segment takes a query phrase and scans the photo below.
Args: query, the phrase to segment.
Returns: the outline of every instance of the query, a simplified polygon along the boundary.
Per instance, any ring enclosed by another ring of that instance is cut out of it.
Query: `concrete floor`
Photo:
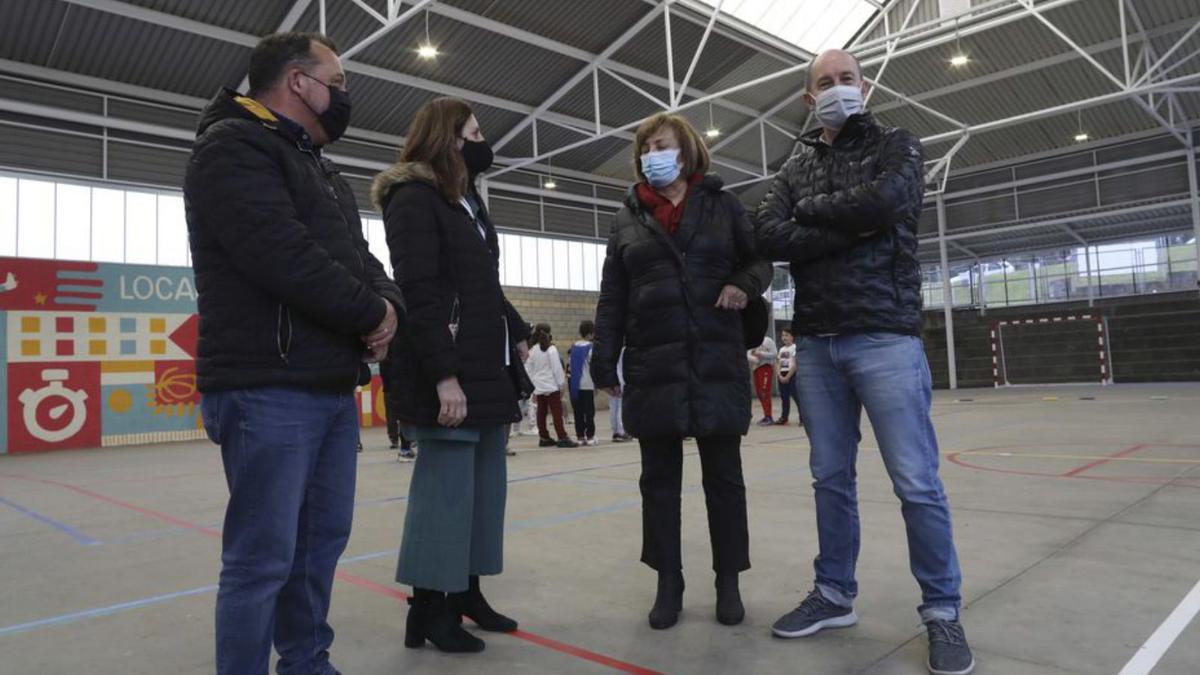
[[[737,628],[722,627],[713,620],[710,557],[697,459],[687,459],[684,496],[685,612],[677,628],[652,632],[644,622],[654,594],[654,574],[637,562],[640,540],[637,449],[629,444],[566,451],[532,449],[530,437],[515,442],[521,453],[511,459],[506,574],[484,585],[492,604],[518,618],[528,634],[488,637],[483,656],[453,656],[401,646],[405,612],[391,578],[412,464],[398,464],[378,429],[365,433],[355,525],[333,601],[334,661],[346,675],[397,673],[538,673],[590,672],[915,674],[924,672],[924,634],[915,613],[919,592],[908,571],[903,524],[868,428],[859,461],[863,528],[858,627],[791,642],[771,638],[769,624],[797,603],[810,586],[810,562],[816,546],[805,437],[798,427],[753,430],[742,447],[750,504],[753,569],[742,577],[748,620]],[[1117,673],[1200,580],[1200,384],[1099,387],[938,392],[934,409],[964,574],[964,619],[982,674]],[[184,675],[212,672],[212,615],[225,489],[215,446],[197,443],[0,458],[0,672],[14,675],[71,673]],[[1200,673],[1200,622],[1192,621],[1164,654],[1154,673]]]

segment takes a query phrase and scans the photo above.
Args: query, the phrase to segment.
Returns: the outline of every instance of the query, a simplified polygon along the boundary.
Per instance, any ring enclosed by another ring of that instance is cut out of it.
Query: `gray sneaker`
[[[975,664],[972,653],[967,643],[962,625],[957,621],[935,619],[926,623],[929,643],[928,671],[933,675],[966,675],[972,672]]]
[[[852,608],[840,606],[828,600],[818,590],[813,590],[797,608],[780,618],[772,627],[773,635],[783,638],[792,638],[805,637],[816,633],[825,628],[840,628],[852,626],[857,623],[857,616]]]

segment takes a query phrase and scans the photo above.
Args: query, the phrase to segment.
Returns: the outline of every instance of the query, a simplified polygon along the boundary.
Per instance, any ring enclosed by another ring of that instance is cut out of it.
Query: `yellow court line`
[[[994,451],[965,451],[956,454],[963,456],[989,456],[1044,459],[1085,460],[1105,460],[1113,462],[1131,462],[1177,464],[1200,464],[1200,460],[1156,458],[1124,457],[1114,457],[1060,454],[1017,453]]]

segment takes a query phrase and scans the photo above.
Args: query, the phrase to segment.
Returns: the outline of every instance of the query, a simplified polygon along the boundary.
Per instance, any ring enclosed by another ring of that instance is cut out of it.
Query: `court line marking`
[[[1074,477],[1116,459],[1124,458],[1149,446],[1144,443],[1139,443],[1112,454],[1095,460],[1087,464],[1070,470],[1062,474],[1065,477]]]
[[[102,545],[101,541],[91,537],[70,526],[43,515],[8,499],[0,496],[0,503],[32,519],[40,522],[64,533],[80,544],[87,546],[93,546]]]
[[[1159,662],[1178,637],[1200,612],[1200,582],[1197,583],[1122,669],[1118,675],[1148,675]]]
[[[948,454],[958,454],[964,456],[989,456],[1024,459],[1024,458],[1039,459],[1089,460],[1102,459],[1108,462],[1151,463],[1174,464],[1200,464],[1200,460],[1159,458],[1127,457],[1114,457],[1100,458],[1090,455],[1039,453],[1027,453],[1000,451],[967,451],[958,453],[944,453]]]
[[[19,633],[48,626],[67,624],[84,619],[111,615],[123,611],[157,604],[180,598],[209,593],[217,590],[217,584],[197,588],[149,597],[102,607],[79,611],[24,623],[0,627],[0,637]]]
[[[520,631],[509,635],[555,651],[635,675],[664,675],[659,672],[628,663],[587,650],[531,633]],[[63,482],[32,478],[22,476],[22,478],[68,489],[100,501],[219,539],[222,533],[210,528],[203,527],[161,512],[145,508]],[[339,569],[335,573],[335,578],[380,595],[407,600],[408,595],[398,590]],[[155,596],[148,605],[185,595],[193,595],[209,591],[197,589],[170,596]],[[62,616],[12,627],[14,631],[19,627],[28,630],[39,625],[64,621]],[[107,614],[119,611],[130,603],[107,607]],[[82,618],[104,615],[85,612]],[[217,587],[203,587],[203,589],[214,589]],[[0,635],[7,634],[1,628]],[[71,618],[76,615],[64,615]]]

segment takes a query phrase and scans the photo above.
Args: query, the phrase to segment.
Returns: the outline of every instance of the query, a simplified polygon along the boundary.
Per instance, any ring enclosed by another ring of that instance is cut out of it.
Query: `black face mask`
[[[464,144],[461,150],[466,167],[472,177],[479,175],[491,167],[494,159],[494,154],[487,141],[474,141],[464,139]]]
[[[324,112],[318,113],[302,98],[305,104],[317,117],[318,121],[328,138],[328,142],[334,142],[342,136],[349,125],[351,113],[351,101],[348,93],[336,87],[324,83],[305,73],[300,73],[326,86],[329,92],[329,105]]]

